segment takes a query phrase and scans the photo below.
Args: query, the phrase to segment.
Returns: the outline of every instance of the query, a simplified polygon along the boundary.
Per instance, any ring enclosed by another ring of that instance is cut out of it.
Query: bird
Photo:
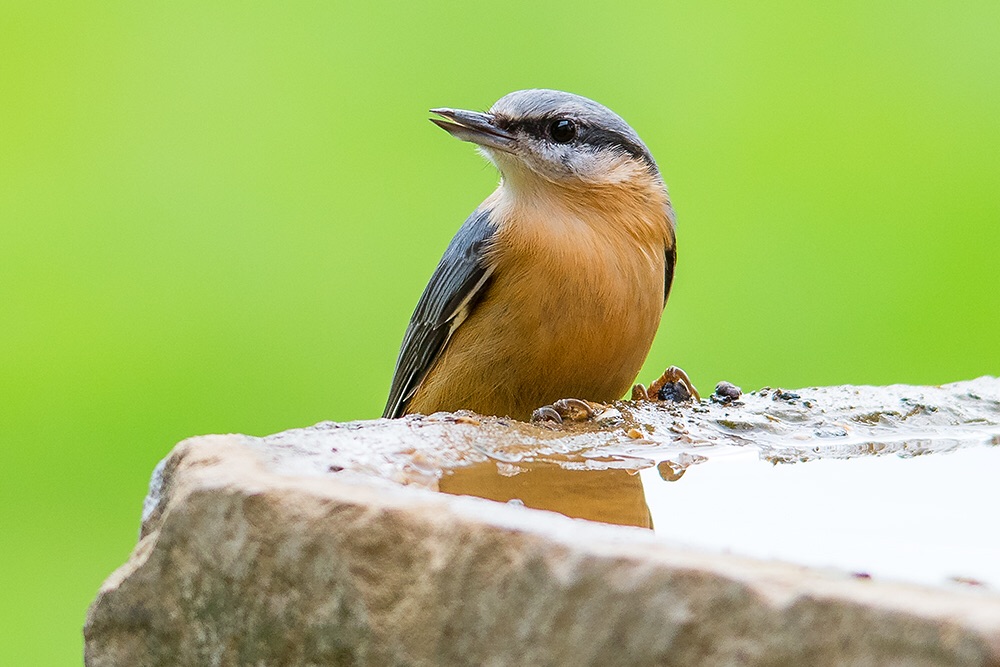
[[[472,143],[500,171],[500,183],[466,220],[447,247],[416,306],[403,338],[383,418],[463,410],[521,420],[548,415],[556,421],[571,408],[619,400],[632,384],[648,354],[670,292],[676,263],[676,219],[668,190],[652,154],[632,127],[613,111],[589,98],[558,90],[530,89],[508,93],[485,112],[446,108],[431,109],[431,121],[457,139]]]

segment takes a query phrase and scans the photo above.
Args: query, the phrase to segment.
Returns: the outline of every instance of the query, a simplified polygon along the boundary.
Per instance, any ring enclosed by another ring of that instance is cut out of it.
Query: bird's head
[[[486,113],[445,108],[433,109],[442,118],[430,120],[457,138],[477,144],[481,152],[497,166],[507,183],[518,188],[547,184],[573,189],[603,185],[623,185],[636,180],[662,182],[654,159],[634,130],[619,116],[607,108],[585,97],[555,90],[531,89],[513,92],[503,97]]]

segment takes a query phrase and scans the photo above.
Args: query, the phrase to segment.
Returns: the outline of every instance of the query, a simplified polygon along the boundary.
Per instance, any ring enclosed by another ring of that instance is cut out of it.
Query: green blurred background
[[[661,164],[678,210],[680,259],[671,301],[643,377],[648,380],[672,362],[685,367],[704,391],[722,378],[750,388],[838,383],[940,383],[1000,372],[1000,225],[1000,2],[629,2],[369,4],[329,2],[52,2],[4,0],[0,16],[0,515],[0,665],[79,664],[84,613],[102,581],[133,548],[149,472],[180,438],[210,432],[268,433],[321,421],[375,418],[382,408],[402,332],[426,280],[457,226],[494,187],[497,174],[479,156],[426,121],[431,106],[483,108],[513,89],[550,86],[590,96],[618,111],[637,129]]]

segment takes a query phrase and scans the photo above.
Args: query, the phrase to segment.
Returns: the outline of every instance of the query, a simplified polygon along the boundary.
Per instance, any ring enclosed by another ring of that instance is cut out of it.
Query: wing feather
[[[495,224],[490,223],[490,209],[477,209],[464,223],[450,243],[416,306],[403,340],[383,418],[394,418],[402,416],[408,403],[445,348],[452,335],[472,311],[487,289],[492,277],[492,270],[484,264],[484,253],[496,230]]]
[[[676,246],[668,246],[665,251],[665,271],[664,294],[664,305],[665,307],[669,295],[673,279],[674,269],[676,262]]]

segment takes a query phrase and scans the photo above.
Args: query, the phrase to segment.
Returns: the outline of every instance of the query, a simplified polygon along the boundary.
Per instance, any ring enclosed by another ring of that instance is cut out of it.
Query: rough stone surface
[[[599,446],[615,453],[598,459],[603,466],[632,468],[644,465],[641,450],[729,446],[761,434],[761,451],[796,456],[816,447],[795,445],[801,424],[816,438],[841,438],[845,447],[877,443],[903,451],[915,441],[893,436],[918,422],[922,433],[941,432],[941,442],[922,437],[919,446],[946,446],[957,439],[995,438],[1000,392],[997,380],[983,379],[939,388],[830,388],[742,396],[741,405],[707,404],[682,409],[622,403],[597,423],[556,430],[467,415],[319,426],[260,439],[237,435],[197,437],[181,443],[157,469],[146,504],[140,542],[128,562],[108,577],[86,617],[86,662],[92,667],[115,665],[1000,665],[1000,596],[988,590],[925,588],[681,548],[643,529],[604,525],[479,499],[434,493],[442,467],[546,459],[576,468],[592,466]]]

